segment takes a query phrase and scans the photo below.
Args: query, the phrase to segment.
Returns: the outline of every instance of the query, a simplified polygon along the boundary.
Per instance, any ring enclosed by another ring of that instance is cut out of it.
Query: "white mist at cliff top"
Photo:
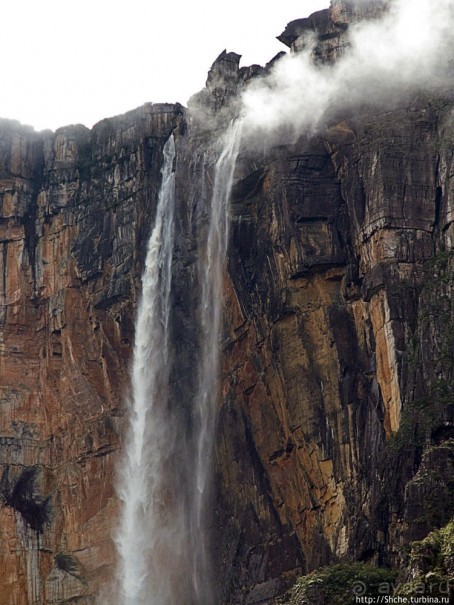
[[[272,73],[266,78],[258,79],[250,85],[243,95],[243,107],[245,130],[256,137],[275,134],[282,128],[291,129],[295,136],[304,133],[310,134],[322,127],[327,113],[331,109],[353,106],[359,103],[385,103],[419,87],[424,88],[447,83],[448,62],[452,57],[454,22],[454,0],[394,0],[389,11],[382,18],[353,25],[348,29],[351,46],[334,66],[314,65],[309,51],[288,55],[276,63]]]

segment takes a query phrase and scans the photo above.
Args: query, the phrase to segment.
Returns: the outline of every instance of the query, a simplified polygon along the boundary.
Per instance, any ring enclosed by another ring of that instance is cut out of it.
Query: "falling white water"
[[[199,256],[199,276],[201,288],[200,317],[200,360],[198,372],[198,390],[195,398],[194,419],[195,458],[191,500],[191,539],[193,546],[193,580],[196,605],[211,605],[215,602],[210,565],[208,528],[207,523],[210,500],[210,481],[212,473],[214,439],[218,401],[220,341],[222,309],[223,273],[227,250],[229,226],[229,203],[233,180],[234,170],[241,137],[241,122],[237,121],[230,126],[225,135],[223,142],[223,148],[215,167],[214,184],[209,215],[207,241]]]
[[[175,605],[169,584],[161,574],[166,565],[171,567],[175,562],[172,554],[180,552],[178,519],[166,488],[168,453],[171,448],[171,415],[169,411],[169,375],[170,371],[169,330],[171,278],[174,233],[175,181],[173,170],[175,147],[172,135],[165,145],[161,187],[154,226],[148,245],[145,267],[142,279],[142,294],[136,322],[132,372],[132,398],[130,412],[130,425],[121,472],[119,494],[122,505],[121,518],[116,540],[119,557],[118,580],[120,605]],[[174,518],[169,519],[169,511],[175,513]]]
[[[117,573],[118,586],[116,598],[119,605],[214,605],[216,600],[211,571],[209,551],[210,491],[218,396],[220,340],[222,309],[222,276],[227,252],[229,201],[241,133],[241,124],[234,124],[227,131],[219,158],[215,166],[213,192],[207,212],[206,237],[199,247],[198,276],[200,287],[199,309],[194,304],[193,321],[200,336],[196,391],[193,398],[192,421],[188,432],[188,407],[191,402],[174,402],[170,382],[171,361],[178,376],[178,359],[171,359],[172,343],[170,334],[172,263],[174,243],[175,183],[173,168],[175,148],[172,136],[165,146],[161,188],[154,227],[148,245],[145,269],[142,279],[142,294],[137,317],[132,372],[132,394],[130,410],[130,424],[120,476],[119,497],[122,505],[120,523],[116,538],[119,562]],[[201,215],[197,217],[203,224],[206,219]],[[206,184],[201,182],[201,192]]]

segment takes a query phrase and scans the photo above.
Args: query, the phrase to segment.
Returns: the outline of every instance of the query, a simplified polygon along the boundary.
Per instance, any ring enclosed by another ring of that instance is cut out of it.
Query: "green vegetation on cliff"
[[[300,578],[287,595],[277,602],[277,605],[352,605],[356,603],[358,596],[366,596],[373,597],[384,593],[389,594],[395,581],[397,573],[388,569],[374,567],[366,564],[357,562],[348,564],[340,564],[320,569]]]
[[[405,547],[405,554],[401,555],[402,564],[399,571],[375,567],[359,562],[347,564],[340,564],[320,569],[300,578],[289,592],[277,601],[275,605],[352,605],[358,602],[358,597],[400,596],[404,597],[425,596],[452,596],[454,584],[454,520],[451,520],[446,526],[430,533],[424,540],[412,542]]]
[[[441,596],[452,595],[454,584],[454,520],[451,520],[446,526],[429,534],[425,539],[411,543],[408,549],[408,553],[405,559],[405,565],[400,574],[396,594],[404,596],[413,596],[417,594],[422,594],[434,596]]]

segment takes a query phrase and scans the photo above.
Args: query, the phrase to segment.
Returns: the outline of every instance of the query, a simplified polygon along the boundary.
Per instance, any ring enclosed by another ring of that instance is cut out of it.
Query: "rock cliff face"
[[[133,330],[135,302],[143,256],[159,188],[163,144],[179,120],[180,108],[170,106],[147,106],[121,117],[101,122],[91,132],[80,126],[69,127],[53,133],[35,134],[12,122],[1,123],[0,182],[1,214],[1,341],[0,488],[2,503],[0,510],[0,601],[3,605],[70,602],[89,603],[105,578],[105,571],[113,559],[111,536],[116,505],[113,495],[114,460],[112,453],[118,448]]]
[[[233,233],[229,269],[231,288],[228,307],[224,401],[221,414],[221,492],[233,511],[245,511],[243,520],[231,521],[237,533],[241,573],[231,579],[238,593],[251,577],[256,578],[258,595],[274,588],[275,577],[315,567],[345,558],[384,564],[394,562],[400,545],[425,536],[431,527],[446,523],[453,514],[452,469],[452,269],[449,167],[452,160],[451,102],[446,99],[428,102],[420,99],[413,107],[373,116],[356,116],[329,129],[322,139],[302,142],[269,159],[252,173],[240,174],[233,195]],[[238,458],[238,448],[248,453]],[[224,501],[219,510],[229,510]],[[243,446],[237,443],[243,432]]]
[[[310,49],[316,61],[324,63],[332,63],[341,56],[349,45],[349,26],[363,20],[373,19],[381,16],[389,6],[389,0],[338,0],[333,0],[329,9],[322,10],[312,14],[308,18],[298,19],[289,23],[278,39],[296,52],[306,49]]]
[[[453,343],[454,232],[452,92],[440,91],[435,95],[419,95],[401,106],[339,117],[319,136],[270,149],[266,154],[241,153],[237,164],[231,209],[232,221],[229,259],[225,274],[225,313],[216,461],[215,546],[214,551],[221,604],[263,604],[284,591],[299,574],[341,559],[396,565],[400,547],[446,524],[453,515]],[[195,340],[188,316],[197,247],[193,237],[199,196],[208,196],[213,165],[203,155],[213,137],[179,105],[148,105],[120,117],[104,120],[90,131],[80,125],[63,128],[54,133],[36,133],[11,121],[0,123],[0,245],[1,278],[0,334],[0,605],[71,604],[92,605],[108,583],[114,560],[112,529],[116,520],[115,463],[121,445],[135,309],[146,244],[157,202],[163,146],[172,130],[177,136],[177,239],[174,287],[176,349],[191,374]],[[345,31],[367,4],[335,1],[329,10],[289,25],[280,39],[298,51],[308,30],[317,35],[319,60],[331,61],[348,42]],[[264,72],[262,68],[239,69],[239,55],[223,52],[213,66],[206,89],[192,100],[192,108],[206,107],[212,119],[235,102],[237,90]],[[174,392],[184,402],[186,380],[174,375]]]

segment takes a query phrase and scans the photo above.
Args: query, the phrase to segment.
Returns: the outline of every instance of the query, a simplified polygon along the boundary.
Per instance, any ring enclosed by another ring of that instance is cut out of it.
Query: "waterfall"
[[[210,516],[213,452],[218,396],[220,342],[222,307],[222,278],[227,250],[229,201],[240,137],[240,125],[234,125],[226,132],[222,150],[215,166],[213,191],[206,216],[200,215],[194,218],[199,223],[197,231],[204,234],[204,241],[199,243],[198,274],[200,295],[193,298],[199,302],[190,312],[199,337],[196,387],[192,401],[176,402],[170,381],[171,371],[179,375],[178,359],[172,353],[171,316],[172,262],[174,245],[175,177],[173,170],[175,145],[173,135],[165,145],[161,187],[154,226],[149,240],[135,330],[135,342],[131,375],[132,393],[129,409],[129,427],[119,479],[120,521],[116,537],[118,558],[116,599],[120,605],[213,605],[216,601],[210,566],[209,520]]]
[[[193,552],[193,580],[197,605],[212,605],[215,601],[212,584],[209,549],[209,538],[205,521],[209,517],[210,489],[214,440],[218,402],[219,367],[222,308],[223,273],[227,250],[229,226],[229,203],[234,171],[241,135],[241,122],[237,121],[231,124],[224,137],[223,148],[215,167],[214,182],[208,221],[208,230],[206,242],[199,252],[198,268],[201,291],[199,320],[200,324],[200,345],[197,392],[194,407],[194,424],[195,452],[191,504],[191,533]]]
[[[142,293],[137,314],[131,378],[132,393],[129,414],[130,424],[120,476],[119,494],[122,510],[116,541],[119,558],[118,579],[121,605],[145,605],[167,603],[161,592],[168,589],[160,575],[163,565],[173,565],[172,551],[179,550],[177,519],[167,517],[173,503],[167,502],[166,482],[170,433],[169,394],[170,355],[169,346],[170,292],[174,233],[175,179],[173,168],[175,145],[172,135],[165,144],[161,186],[154,227],[149,240],[142,282]]]

